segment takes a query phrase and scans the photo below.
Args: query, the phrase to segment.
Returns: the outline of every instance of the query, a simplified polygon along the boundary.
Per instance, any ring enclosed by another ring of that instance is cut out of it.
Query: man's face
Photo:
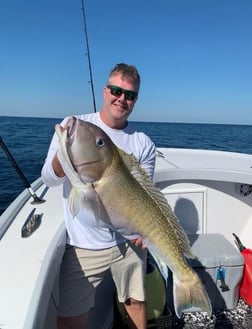
[[[135,95],[138,91],[138,87],[134,84],[132,80],[126,79],[122,79],[121,73],[110,77],[109,82],[109,87],[104,87],[103,96],[104,94],[104,105],[103,110],[106,111],[106,115],[111,117],[115,120],[119,120],[120,122],[124,121],[125,122],[132,111],[135,103],[137,99],[137,94]],[[120,88],[126,91],[126,96],[125,94]],[[131,91],[134,93],[127,93],[127,91]]]

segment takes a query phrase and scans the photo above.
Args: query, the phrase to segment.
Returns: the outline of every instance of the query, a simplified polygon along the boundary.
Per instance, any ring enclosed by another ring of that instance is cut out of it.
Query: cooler
[[[188,236],[191,246],[192,251],[196,258],[189,261],[200,277],[208,293],[210,299],[212,303],[213,311],[218,310],[229,310],[236,307],[239,297],[239,288],[243,273],[244,263],[244,259],[236,247],[231,244],[222,234],[190,234]]]

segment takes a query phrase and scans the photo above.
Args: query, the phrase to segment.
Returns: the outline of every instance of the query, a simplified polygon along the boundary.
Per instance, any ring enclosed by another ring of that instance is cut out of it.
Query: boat
[[[58,295],[58,275],[66,240],[66,233],[64,225],[61,198],[61,187],[47,188],[39,177],[13,201],[0,217],[0,329],[56,329],[56,323]],[[252,155],[220,151],[167,148],[157,148],[157,159],[154,180],[156,185],[164,194],[176,215],[189,236],[204,237],[211,235],[220,235],[240,254],[235,241],[233,233],[237,235],[245,246],[252,249],[251,233],[252,229]],[[122,326],[116,327],[116,319],[118,309],[115,305],[115,291],[111,277],[108,275],[99,287],[96,296],[96,305],[90,316],[89,328],[94,329],[122,328]],[[172,313],[167,313],[166,305],[164,315],[160,313],[158,317],[163,320],[163,327],[160,323],[158,328],[169,328],[168,318]],[[246,309],[242,314],[242,322],[248,316],[248,329],[252,324],[251,307],[246,305]],[[236,298],[233,302],[233,310],[237,308],[239,289],[240,277],[234,287]],[[186,327],[186,321],[184,325],[176,328],[197,328],[196,324]],[[159,272],[165,277],[162,268],[158,266]],[[149,281],[154,286],[153,295],[156,287],[156,282]],[[192,310],[188,317],[199,312]],[[153,322],[148,327],[156,328]],[[243,272],[243,262],[241,265],[241,277]],[[165,291],[165,297],[169,302],[169,297]],[[239,325],[235,328],[246,328]],[[228,308],[222,312],[229,312]],[[152,294],[148,300],[151,302]]]

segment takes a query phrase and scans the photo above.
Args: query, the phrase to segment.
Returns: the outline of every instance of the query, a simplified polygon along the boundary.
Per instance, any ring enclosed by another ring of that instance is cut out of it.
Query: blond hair
[[[109,81],[112,76],[120,74],[121,75],[123,79],[127,79],[132,80],[132,81],[137,87],[138,89],[140,86],[140,76],[138,71],[135,66],[126,64],[124,63],[118,63],[120,64],[116,64],[114,68],[110,71],[109,77]]]

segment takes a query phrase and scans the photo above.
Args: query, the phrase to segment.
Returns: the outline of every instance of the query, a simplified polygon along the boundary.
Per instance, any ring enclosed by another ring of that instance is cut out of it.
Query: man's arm
[[[63,183],[65,178],[65,174],[62,168],[57,156],[57,152],[59,147],[58,138],[56,134],[55,132],[54,134],[48,150],[47,157],[41,171],[41,176],[43,181],[48,187],[57,186]],[[65,119],[62,123],[63,126],[66,119]]]

